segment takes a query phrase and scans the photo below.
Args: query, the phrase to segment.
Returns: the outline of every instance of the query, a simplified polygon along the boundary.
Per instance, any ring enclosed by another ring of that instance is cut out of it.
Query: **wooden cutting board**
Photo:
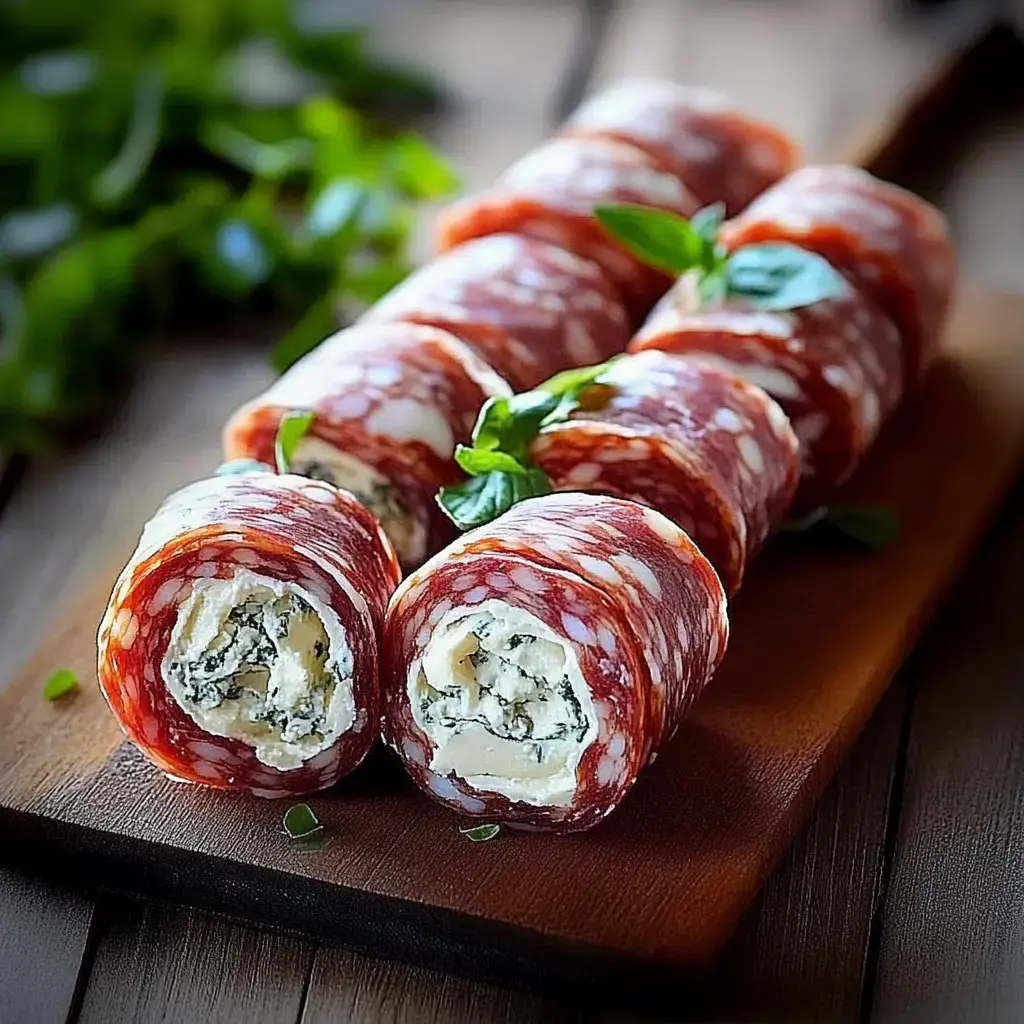
[[[865,554],[812,535],[783,537],[763,556],[733,608],[733,644],[705,699],[620,810],[592,832],[567,838],[505,833],[487,844],[472,844],[458,834],[459,819],[420,796],[406,783],[396,762],[383,752],[333,792],[310,799],[326,828],[326,845],[308,850],[288,841],[279,828],[283,805],[182,786],[160,777],[123,739],[93,685],[94,633],[116,566],[53,631],[0,701],[0,859],[85,885],[114,886],[299,929],[378,952],[468,972],[529,982],[589,985],[618,979],[622,996],[670,1000],[719,950],[863,725],[905,653],[967,559],[1016,477],[1024,454],[1024,297],[972,294],[961,301],[942,361],[888,429],[850,489],[850,498],[883,503],[901,516],[902,538],[878,554]],[[52,705],[41,699],[41,683],[59,665],[77,669],[85,683],[77,696]]]

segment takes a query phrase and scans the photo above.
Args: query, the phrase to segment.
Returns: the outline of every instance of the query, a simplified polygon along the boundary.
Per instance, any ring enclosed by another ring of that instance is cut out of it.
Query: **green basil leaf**
[[[79,681],[77,676],[71,669],[63,668],[53,672],[44,683],[43,690],[43,696],[48,701],[54,701],[77,690],[79,686]]]
[[[482,408],[473,432],[474,447],[486,450],[501,450],[521,462],[527,460],[529,446],[546,418],[559,405],[559,396],[541,391],[531,391],[514,395],[509,398],[493,398],[488,400]]]
[[[145,69],[140,75],[136,86],[129,130],[119,153],[93,182],[91,193],[94,202],[105,207],[116,205],[138,185],[148,170],[159,144],[162,130],[162,110],[164,102],[164,88],[159,73],[152,69]]]
[[[476,843],[489,841],[495,838],[500,832],[501,828],[500,824],[492,823],[466,828],[459,828],[460,834],[464,836],[470,841]]]
[[[772,243],[747,246],[737,250],[728,257],[725,267],[727,294],[742,298],[757,308],[768,310],[784,310],[800,308],[844,293],[849,287],[841,274],[819,255],[787,243]]]
[[[299,803],[288,808],[283,817],[283,829],[289,839],[302,839],[321,831],[323,827],[313,810],[305,803]]]
[[[605,231],[631,252],[650,265],[670,273],[680,274],[688,270],[702,265],[706,243],[690,222],[676,214],[641,205],[623,204],[619,205],[599,205],[594,208],[594,215]]]
[[[704,242],[706,246],[714,247],[717,243],[719,230],[725,219],[725,205],[721,202],[717,202],[701,209],[692,217],[690,222],[691,226]]]
[[[311,411],[293,411],[284,415],[279,425],[275,442],[275,456],[278,473],[289,473],[291,459],[297,446],[303,437],[307,434],[315,419],[315,413]]]
[[[251,473],[274,473],[274,468],[256,459],[240,458],[222,463],[216,470],[214,475],[219,476],[243,475]]]
[[[549,478],[538,468],[529,468],[525,473],[491,472],[474,477],[462,484],[442,488],[437,499],[440,506],[459,529],[466,530],[488,523],[502,514],[518,502],[528,498],[550,493],[552,488]]]
[[[834,504],[829,506],[827,520],[830,525],[845,536],[871,551],[879,550],[898,538],[900,531],[899,519],[888,509],[878,506],[850,504]]]
[[[312,351],[331,334],[335,331],[338,326],[333,301],[328,297],[313,303],[299,321],[276,342],[271,354],[271,363],[276,370],[283,372],[305,355]]]
[[[459,444],[455,452],[455,461],[465,472],[472,476],[476,476],[496,471],[517,474],[524,474],[529,470],[516,459],[501,451],[464,446]]]
[[[432,200],[449,196],[459,189],[460,183],[458,176],[451,167],[432,146],[421,135],[406,132],[396,135],[389,144],[389,155],[392,175],[397,186],[401,191],[412,198]]]
[[[39,209],[10,212],[0,219],[0,258],[7,260],[37,259],[69,240],[79,228],[79,218],[77,212],[69,203],[63,202]]]
[[[784,528],[787,532],[805,532],[820,527],[835,531],[871,551],[879,550],[896,539],[900,532],[899,519],[885,507],[850,503],[836,503],[815,509],[798,519],[789,522]]]

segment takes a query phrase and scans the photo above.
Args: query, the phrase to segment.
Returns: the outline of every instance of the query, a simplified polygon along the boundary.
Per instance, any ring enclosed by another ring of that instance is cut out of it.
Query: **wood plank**
[[[757,0],[622,0],[616,10],[607,45],[597,64],[593,88],[624,75],[662,75],[721,89],[744,109],[786,128],[803,144],[809,159],[846,158],[850,153],[863,154],[870,139],[889,135],[900,124],[891,116],[939,73],[952,54],[983,29],[990,13],[981,4],[956,4],[952,13],[900,17],[891,0],[818,0],[776,0],[768,5]]]
[[[19,593],[19,601],[0,613],[0,689],[37,641],[41,627],[102,567],[129,554],[139,527],[166,493],[219,462],[219,429],[228,412],[271,380],[265,357],[269,338],[243,334],[229,341],[200,338],[158,347],[132,386],[125,405],[102,436],[83,447],[31,465],[0,522],[0,572]],[[482,187],[541,136],[549,117],[549,100],[580,30],[581,5],[575,2],[496,5],[435,0],[391,14],[373,33],[379,50],[441,73],[454,105],[432,130],[439,145],[453,157],[468,187]],[[228,951],[238,946],[237,927],[214,918],[153,918],[142,914],[118,917],[115,932],[105,934],[103,949],[112,964],[133,951],[156,928],[190,927],[206,943]],[[86,1009],[100,1020],[111,1006],[134,1006],[157,1014],[161,999],[173,990],[177,977],[107,974],[100,963]],[[495,38],[520,39],[538,59],[538,68],[524,84],[514,50],[480,45]],[[52,939],[50,918],[42,913],[20,951],[31,960]],[[429,249],[424,229],[414,243],[421,255]],[[465,982],[459,990],[471,1006],[474,983]],[[7,910],[12,896],[0,889],[0,910]],[[426,228],[433,216],[427,208],[419,222]],[[59,1002],[59,984],[47,993]],[[369,990],[362,991],[362,1005],[368,1008]],[[85,660],[76,666],[88,675],[90,668]]]
[[[908,751],[897,848],[886,906],[872,1021],[885,1022],[1019,1021],[1024,1007],[1024,923],[1019,912],[1019,894],[1024,886],[1024,862],[1018,853],[1024,840],[1024,752],[1020,724],[1024,717],[1024,650],[1020,630],[1020,610],[1024,603],[1024,492],[1019,490],[999,531],[944,613],[921,657],[921,684],[916,701]]]
[[[392,961],[372,959],[353,952],[320,947],[310,983],[301,1024],[329,1024],[341,1020],[359,1024],[374,1024],[383,1020],[398,1024],[538,1024],[542,1022],[570,1022],[576,1018],[571,1011],[543,998]]]
[[[913,670],[919,682],[911,728],[898,837],[880,941],[873,1020],[886,1021],[1019,1021],[1024,1000],[1020,969],[1024,958],[1024,935],[1013,899],[1024,881],[1017,849],[1024,820],[1024,766],[1019,730],[1024,647],[1019,628],[1024,562],[1024,491],[1018,489],[995,536],[924,644]],[[1024,290],[1019,174],[1024,151],[1024,102],[1010,88],[976,125],[972,146],[955,145],[959,154],[957,172],[940,196],[949,210],[962,259],[974,277]],[[1024,76],[1024,64],[1018,62],[1018,91]]]
[[[880,704],[861,737],[820,802],[808,826],[787,853],[733,937],[703,989],[703,998],[692,1019],[735,1020],[856,1022],[861,1019],[863,978],[873,911],[879,897],[884,855],[883,840],[907,700],[907,682],[902,673]]]
[[[483,848],[464,842],[449,814],[417,796],[379,762],[315,801],[337,847],[303,855],[280,836],[279,808],[261,801],[179,787],[158,777],[127,747],[91,685],[63,709],[39,701],[38,680],[55,658],[83,666],[91,660],[95,611],[68,619],[0,702],[0,817],[20,838],[14,851],[58,871],[74,864],[80,874],[304,927],[374,950],[497,974],[589,984],[619,974],[634,987],[616,993],[669,999],[687,973],[708,964],[753,898],[870,713],[904,653],[961,566],[1020,465],[1024,432],[1024,363],[1006,357],[1019,349],[1024,299],[980,297],[962,306],[945,358],[868,459],[850,495],[891,505],[905,524],[901,540],[871,558],[805,542],[779,543],[761,562],[734,608],[735,641],[714,687],[620,812],[594,833],[568,838],[509,835]],[[663,987],[640,987],[655,970]]]
[[[195,1024],[196,1020],[216,1024],[294,1024],[299,1020],[314,950],[313,943],[295,937],[218,919],[202,913],[125,900],[109,903],[90,979],[78,1019],[79,1024],[107,1024],[111,1021],[130,1021],[134,1024]]]
[[[34,880],[29,880],[8,870],[0,869],[0,1024],[64,1024],[72,1012],[79,980],[88,976],[90,934],[94,910],[91,900]]]

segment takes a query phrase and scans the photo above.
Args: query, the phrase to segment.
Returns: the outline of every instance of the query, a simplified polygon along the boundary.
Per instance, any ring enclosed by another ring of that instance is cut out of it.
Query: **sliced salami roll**
[[[658,168],[652,158],[637,147],[607,139],[556,139],[546,142],[511,167],[490,190],[458,202],[441,214],[437,234],[439,249],[443,251],[477,237],[501,233],[516,233],[546,240],[600,265],[616,286],[634,317],[642,317],[671,284],[668,276],[641,262],[607,235],[592,214],[595,204],[630,203],[659,208],[689,217],[701,206],[698,200],[675,175]]]
[[[400,577],[396,555],[371,515],[349,494],[299,476],[256,473],[203,480],[169,497],[144,529],[139,546],[117,580],[98,634],[98,676],[101,690],[127,737],[160,769],[176,780],[276,797],[309,793],[332,785],[361,762],[377,737],[380,707],[378,645],[386,602]]]
[[[550,243],[519,235],[499,234],[477,239],[446,252],[418,270],[368,311],[362,319],[373,322],[401,320],[428,324],[448,330],[466,343],[517,390],[527,390],[561,370],[598,363],[623,350],[629,339],[629,317],[613,285],[596,265]]]
[[[785,241],[819,253],[879,303],[901,332],[904,348],[904,378],[908,384],[915,382],[936,351],[954,287],[955,258],[945,218],[935,207],[913,194],[850,166],[815,166],[798,169],[767,191],[737,218],[723,226],[720,240],[731,250],[751,243]]]
[[[583,397],[582,406],[567,421],[545,428],[531,447],[532,458],[557,488],[614,494],[658,509],[693,538],[720,576],[728,594],[739,588],[746,566],[787,513],[798,481],[797,440],[783,411],[764,391],[729,373],[654,351],[619,359]]]
[[[661,167],[679,177],[704,205],[723,202],[729,215],[737,213],[765,189],[800,164],[800,148],[785,133],[734,108],[722,93],[665,80],[634,78],[621,81],[584,102],[563,127],[560,134],[572,137],[605,137],[628,143],[646,151]]]
[[[662,300],[631,343],[630,351],[660,350],[732,372],[768,392],[785,411],[800,442],[801,482],[798,504],[806,506],[821,502],[852,473],[902,396],[902,347],[898,331],[873,300],[849,283],[842,294],[803,307],[782,311],[763,311],[734,296],[708,307],[700,302],[693,280],[684,276]]]
[[[725,594],[713,569],[684,532],[655,510],[612,498],[567,492],[524,501],[485,527],[470,532],[411,576],[392,598],[385,627],[385,734],[419,787],[454,810],[477,817],[563,831],[583,830],[599,822],[625,798],[642,770],[669,739],[719,663],[729,636]]]
[[[249,458],[272,463],[279,421],[292,409],[311,410],[316,414],[310,430],[297,446],[289,468],[294,472],[333,483],[354,493],[378,519],[407,567],[417,564],[452,538],[452,528],[433,500],[439,488],[462,477],[452,458],[457,443],[468,442],[479,406],[490,396],[510,394],[507,384],[464,344],[446,332],[424,325],[401,322],[352,326],[329,339],[285,373],[269,390],[237,411],[225,427],[223,442],[226,459]]]

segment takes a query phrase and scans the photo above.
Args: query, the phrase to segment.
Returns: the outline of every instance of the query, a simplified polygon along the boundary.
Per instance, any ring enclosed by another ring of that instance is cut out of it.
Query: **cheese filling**
[[[254,747],[257,759],[279,770],[293,770],[333,744],[356,720],[353,693],[353,657],[344,628],[330,607],[294,585],[258,575],[243,569],[229,579],[204,578],[197,581],[188,599],[181,606],[161,668],[162,677],[174,699],[201,728],[212,735],[240,740]]]
[[[441,620],[425,650],[421,663],[412,667],[408,690],[414,719],[435,746],[429,768],[442,776],[453,772],[475,789],[500,793],[510,799],[540,806],[563,806],[571,803],[577,787],[576,772],[583,753],[597,735],[597,721],[591,694],[570,643],[533,615],[494,598],[474,606],[453,609]]]
[[[393,484],[375,469],[355,458],[342,452],[333,445],[320,438],[308,435],[300,440],[290,461],[290,470],[296,474],[323,481],[350,492],[373,514],[394,546],[402,561],[411,564],[421,561],[426,553],[425,525],[409,512]]]

